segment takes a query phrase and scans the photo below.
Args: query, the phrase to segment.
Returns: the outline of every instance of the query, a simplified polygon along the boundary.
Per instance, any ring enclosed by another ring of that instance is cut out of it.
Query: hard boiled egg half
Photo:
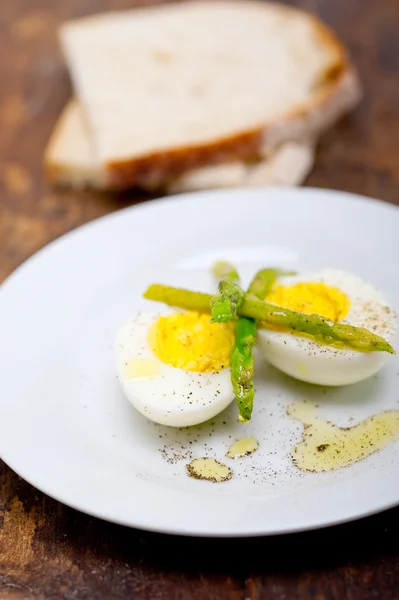
[[[178,427],[190,426],[204,422],[224,410],[235,399],[230,377],[230,356],[234,341],[234,323],[212,324],[209,315],[192,312],[169,312],[161,313],[139,312],[128,320],[118,332],[116,342],[116,364],[118,377],[124,393],[136,409],[146,417],[160,424]]]
[[[334,322],[343,323],[365,328],[381,336],[392,344],[396,335],[397,321],[395,311],[389,307],[383,296],[367,282],[350,273],[334,269],[326,269],[314,274],[280,278],[265,299],[275,305],[308,314],[317,314]],[[337,386],[356,383],[371,376],[379,371],[389,355],[383,352],[375,352],[365,353],[323,345],[308,337],[290,333],[281,329],[261,327],[258,332],[258,345],[265,358],[276,368],[297,379],[315,384]]]

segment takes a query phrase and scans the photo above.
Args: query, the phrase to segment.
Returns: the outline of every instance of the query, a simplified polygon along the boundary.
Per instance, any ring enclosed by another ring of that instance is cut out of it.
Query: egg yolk
[[[330,320],[336,322],[342,321],[348,313],[350,306],[349,298],[342,291],[335,287],[319,282],[305,282],[292,285],[278,285],[266,296],[265,300],[280,307],[289,309],[306,314],[317,314]]]
[[[159,317],[152,327],[149,333],[149,343],[154,354],[163,362],[177,368],[188,371],[203,372],[216,372],[230,365],[230,356],[234,343],[234,326],[232,322],[224,323],[211,323],[209,315],[192,312],[185,312]]]

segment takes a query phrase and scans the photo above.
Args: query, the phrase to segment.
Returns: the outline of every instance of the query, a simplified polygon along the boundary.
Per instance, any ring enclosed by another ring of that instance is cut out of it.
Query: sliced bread
[[[132,186],[157,187],[199,168],[239,161],[261,161],[283,143],[317,136],[357,103],[361,96],[359,81],[342,45],[323,23],[305,12],[275,4],[250,0],[204,0],[145,8],[84,18],[63,24],[60,34],[61,43],[92,142],[92,153],[100,187],[122,188]]]

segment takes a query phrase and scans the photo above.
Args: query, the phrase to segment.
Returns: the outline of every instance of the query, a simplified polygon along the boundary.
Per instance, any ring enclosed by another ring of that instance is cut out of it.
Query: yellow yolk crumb
[[[330,320],[336,322],[342,321],[346,316],[350,307],[350,303],[348,298],[342,291],[335,287],[317,282],[305,282],[292,285],[278,285],[266,296],[265,300],[280,307],[289,309],[306,314],[317,314]]]
[[[216,372],[230,365],[230,356],[234,343],[234,326],[231,322],[225,323],[211,323],[209,315],[192,312],[185,312],[159,317],[152,327],[149,334],[149,343],[155,355],[163,362],[177,368],[188,371],[203,372]]]

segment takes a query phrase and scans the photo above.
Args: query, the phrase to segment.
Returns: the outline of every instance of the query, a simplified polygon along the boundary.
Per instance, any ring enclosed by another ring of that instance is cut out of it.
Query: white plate
[[[306,189],[237,190],[186,195],[125,209],[83,227],[54,242],[30,259],[3,284],[0,296],[0,355],[1,457],[25,480],[61,502],[103,519],[148,530],[204,536],[246,536],[298,531],[343,522],[399,504],[399,444],[394,444],[349,468],[322,474],[303,474],[290,463],[289,452],[301,435],[301,425],[285,415],[286,404],[305,397],[319,402],[321,415],[343,426],[385,409],[398,408],[398,360],[394,356],[378,377],[353,387],[326,391],[294,382],[272,370],[258,368],[256,406],[248,431],[260,440],[260,450],[250,458],[233,462],[234,478],[220,485],[191,479],[186,474],[187,450],[222,458],[231,440],[242,434],[234,404],[212,423],[183,432],[154,425],[135,411],[121,393],[114,371],[113,343],[117,328],[135,309],[149,305],[140,295],[152,280],[210,290],[209,264],[216,258],[232,259],[248,277],[260,265],[275,264],[295,269],[331,266],[347,269],[373,282],[388,297],[395,309],[399,310],[399,280],[397,274],[399,211],[392,206],[344,193]],[[173,454],[181,452],[186,458],[174,461]]]

